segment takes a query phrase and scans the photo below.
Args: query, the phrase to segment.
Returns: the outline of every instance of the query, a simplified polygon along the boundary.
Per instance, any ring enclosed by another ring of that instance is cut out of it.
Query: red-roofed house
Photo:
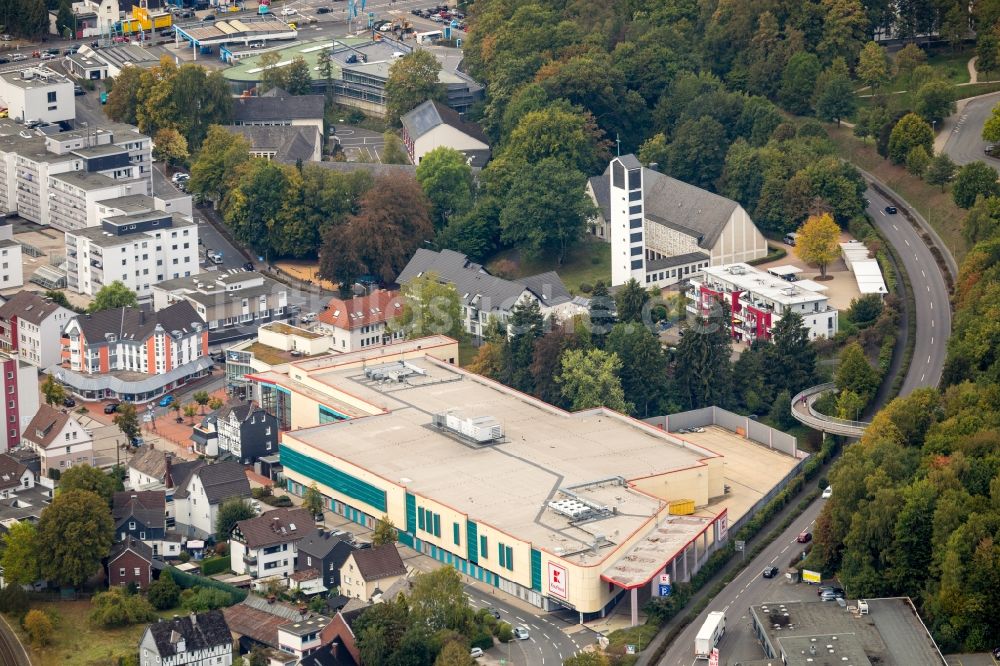
[[[318,318],[321,327],[334,337],[330,348],[334,351],[344,353],[382,345],[401,340],[404,336],[404,332],[398,331],[391,333],[387,330],[387,324],[402,314],[403,300],[398,291],[378,290],[363,296],[358,296],[348,300],[333,298]]]

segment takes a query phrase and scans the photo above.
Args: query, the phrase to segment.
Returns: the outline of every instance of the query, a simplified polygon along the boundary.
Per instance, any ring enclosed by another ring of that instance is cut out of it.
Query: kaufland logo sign
[[[548,565],[548,592],[564,599],[568,599],[567,586],[567,573],[565,568],[550,562]]]

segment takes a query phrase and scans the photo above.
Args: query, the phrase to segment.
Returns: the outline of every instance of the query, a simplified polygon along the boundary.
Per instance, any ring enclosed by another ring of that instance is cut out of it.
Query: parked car
[[[186,173],[182,172],[177,172],[171,177],[171,181],[176,184],[182,181],[188,180],[190,179],[190,175]]]
[[[520,625],[514,629],[514,636],[519,640],[526,640],[530,638],[530,634],[526,626]]]
[[[104,410],[103,410],[105,414],[112,414],[118,411],[118,403],[108,403],[104,405]]]
[[[0,64],[8,64],[10,61],[10,59],[4,57],[0,57]]]
[[[316,312],[307,312],[300,318],[301,322],[305,323],[309,323],[316,320],[317,316],[318,316]]]
[[[824,489],[821,495],[822,499],[828,499],[832,497],[832,485]]]
[[[213,22],[216,20],[216,16],[212,14],[211,14],[204,16],[202,19],[203,22]]]
[[[884,210],[886,214],[893,215],[898,213],[897,208],[894,206],[886,206]]]
[[[66,396],[63,401],[63,406],[71,408],[76,406],[76,402],[74,398],[70,396]]]
[[[0,35],[0,41],[12,41],[12,35],[8,34],[2,34],[4,35]]]
[[[329,7],[321,6],[316,9],[316,13],[319,14],[325,14],[330,12],[331,11]]]
[[[247,271],[253,271],[254,269],[254,265],[253,263],[248,261],[243,264],[243,269]]]
[[[158,405],[161,407],[169,407],[174,401],[174,397],[170,394],[165,395],[159,400]]]
[[[57,56],[53,54],[47,52],[42,54],[40,56],[42,60],[48,60],[55,59]]]
[[[811,532],[805,530],[800,532],[796,540],[800,543],[808,543],[812,538]]]
[[[206,258],[212,263],[217,265],[223,263],[223,257],[222,253],[216,250],[210,249],[206,251]]]
[[[284,7],[281,12],[282,17],[283,16],[289,16],[297,14],[297,10],[291,7]]]
[[[226,360],[226,356],[224,351],[220,351],[210,355],[213,362],[220,363],[224,363]]]
[[[474,658],[472,659],[483,657],[483,652],[482,648],[478,647],[473,647],[470,651],[470,658]]]
[[[135,447],[139,447],[144,445],[144,441],[142,437],[133,437],[130,441],[131,445]]]
[[[820,600],[824,602],[829,601],[835,601],[836,599],[847,598],[843,590],[839,588],[834,588],[832,589],[823,591],[820,595]]]
[[[768,566],[763,569],[762,574],[763,578],[774,578],[779,572],[778,568],[773,566]]]
[[[75,83],[74,88],[74,95],[77,96],[82,96],[86,94],[86,92],[81,85]]]
[[[987,144],[984,148],[984,152],[987,156],[995,158],[1000,158],[1000,144]]]
[[[494,618],[499,620],[501,616],[499,611],[494,607],[488,607],[487,610]]]

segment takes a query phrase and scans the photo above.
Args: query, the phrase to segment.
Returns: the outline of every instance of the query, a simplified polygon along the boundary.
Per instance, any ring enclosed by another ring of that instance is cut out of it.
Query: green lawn
[[[961,233],[961,224],[966,212],[954,204],[949,191],[942,192],[939,188],[931,186],[908,172],[903,167],[894,165],[877,154],[873,143],[863,141],[853,136],[849,128],[829,126],[828,131],[841,156],[873,174],[898,193],[928,220],[960,264],[968,249]]]
[[[91,625],[89,618],[91,607],[88,600],[32,603],[32,608],[46,611],[54,621],[53,641],[49,646],[40,649],[28,648],[33,666],[105,666],[118,663],[119,657],[137,653],[139,641],[145,629],[145,625],[114,629],[101,628]],[[15,619],[8,616],[8,620],[27,647],[27,638]],[[164,615],[171,618],[171,612]]]
[[[468,366],[475,358],[478,353],[478,349],[469,342],[467,341],[463,341],[459,343],[459,365],[464,368]]]
[[[581,283],[593,286],[599,280],[609,285],[611,276],[610,257],[610,244],[605,242],[587,237],[571,250],[561,266],[552,258],[530,261],[522,259],[516,250],[506,250],[497,254],[486,263],[486,267],[492,274],[511,279],[516,279],[553,270],[557,272],[568,290],[574,294],[579,295],[584,293],[580,288]]]

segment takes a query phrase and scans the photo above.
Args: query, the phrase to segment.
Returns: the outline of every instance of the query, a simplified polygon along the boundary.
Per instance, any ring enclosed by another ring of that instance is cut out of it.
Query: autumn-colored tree
[[[51,619],[44,611],[37,609],[32,609],[25,616],[23,623],[24,630],[28,634],[32,647],[39,648],[48,644],[51,640],[53,632],[53,625]]]
[[[183,412],[185,416],[189,418],[189,423],[193,424],[194,418],[198,413],[198,405],[193,402],[183,405]]]
[[[863,82],[874,89],[879,89],[889,81],[889,62],[884,48],[873,41],[867,43],[861,50],[855,72],[858,78]]]
[[[378,177],[373,187],[364,194],[358,203],[358,213],[348,218],[346,222],[328,229],[320,252],[320,276],[343,283],[363,274],[373,275],[387,282],[395,279],[422,242],[432,239],[434,233],[430,213],[430,203],[414,178],[395,176]]]
[[[840,255],[839,238],[841,231],[829,213],[809,217],[799,230],[795,248],[796,255],[806,263],[815,264],[819,267],[821,275],[825,277],[827,266]]]
[[[445,94],[444,86],[438,81],[441,66],[434,54],[424,49],[418,49],[396,60],[390,68],[385,87],[387,111],[387,119],[392,123],[397,123],[401,116],[427,100],[444,100]]]
[[[168,127],[159,130],[154,138],[154,142],[153,155],[154,159],[164,161],[170,166],[175,166],[188,158],[189,154],[187,140],[176,129]]]

